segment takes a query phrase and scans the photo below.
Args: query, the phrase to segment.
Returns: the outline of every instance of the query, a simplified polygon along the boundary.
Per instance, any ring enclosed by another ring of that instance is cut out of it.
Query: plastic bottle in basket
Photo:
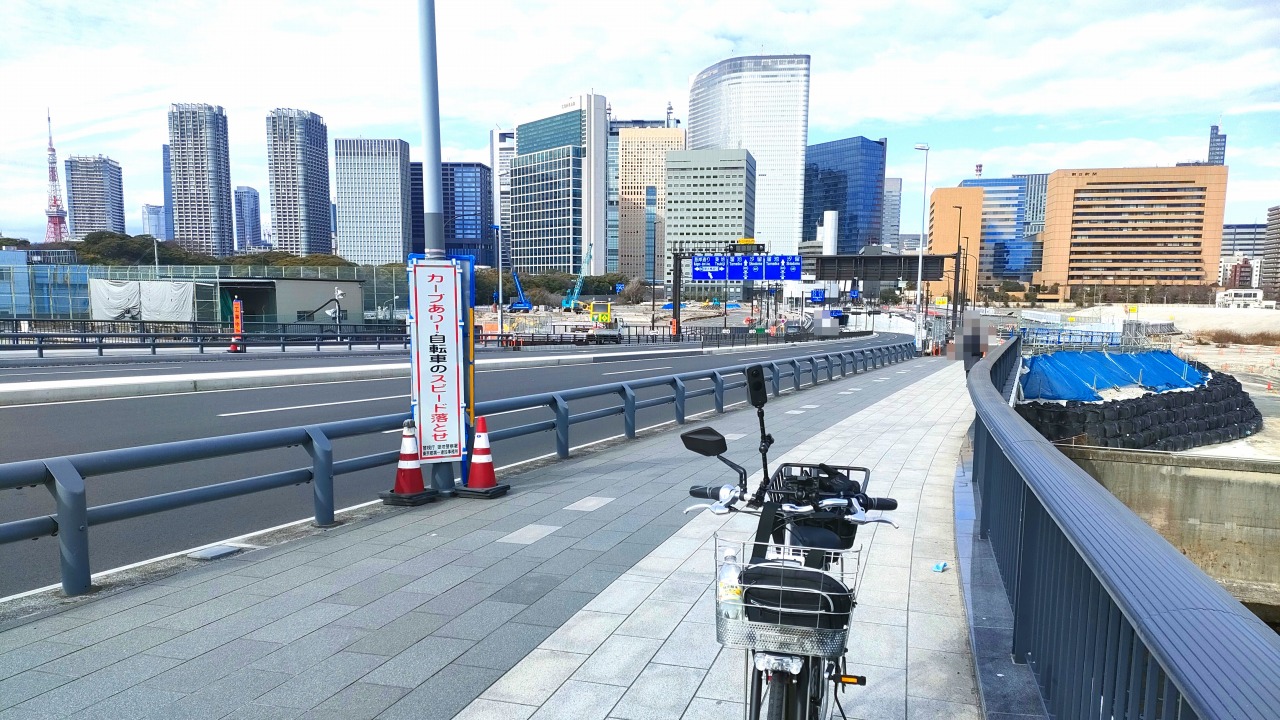
[[[740,584],[741,567],[738,561],[736,548],[725,549],[723,559],[718,570],[717,583],[717,610],[724,618],[736,620],[743,618],[743,590]]]

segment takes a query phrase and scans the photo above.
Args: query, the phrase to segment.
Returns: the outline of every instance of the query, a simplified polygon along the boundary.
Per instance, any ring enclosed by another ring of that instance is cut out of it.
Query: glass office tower
[[[983,187],[982,220],[982,238],[979,256],[979,282],[989,283],[1007,280],[1024,283],[1032,281],[1032,274],[1040,269],[1036,264],[1033,243],[1026,237],[1027,191],[1027,178],[998,178],[967,179],[959,183],[961,187]]]
[[[880,244],[884,214],[885,167],[887,139],[875,141],[859,136],[809,146],[806,152],[804,190],[803,237],[810,240],[817,237],[816,228],[822,222],[824,211],[839,211],[839,219],[836,248],[837,254],[857,254],[866,246]]]

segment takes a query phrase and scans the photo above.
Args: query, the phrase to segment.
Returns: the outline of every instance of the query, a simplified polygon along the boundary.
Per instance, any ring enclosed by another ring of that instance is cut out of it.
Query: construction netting
[[[1057,352],[1033,356],[1024,360],[1021,381],[1022,397],[1028,401],[1077,401],[1094,402],[1115,397],[1114,391],[1131,389],[1139,392],[1161,392],[1199,387],[1205,383],[1205,375],[1167,350],[1136,353],[1089,352]]]

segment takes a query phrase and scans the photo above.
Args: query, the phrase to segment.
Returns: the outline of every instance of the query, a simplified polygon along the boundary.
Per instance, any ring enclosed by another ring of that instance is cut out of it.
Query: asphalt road
[[[13,461],[401,412],[408,407],[408,387],[405,379],[343,382],[37,405],[0,407],[0,423],[6,430],[0,449],[0,462]],[[310,485],[302,485],[95,527],[91,531],[92,568],[95,572],[308,517],[312,508]],[[745,349],[733,354],[635,359],[570,366],[551,366],[478,372],[477,387],[480,401],[808,354],[806,348],[787,345]],[[89,504],[97,505],[309,465],[304,449],[292,448],[88,479]],[[52,537],[0,547],[0,597],[59,581],[57,543]],[[847,411],[851,413],[946,365],[940,362],[913,362],[845,379],[844,383],[863,388]],[[389,467],[336,477],[335,489],[338,508],[370,501],[392,484],[394,470]],[[0,523],[54,512],[52,498],[43,487],[4,491],[0,498]],[[551,432],[498,442],[493,450],[499,467],[555,451]],[[388,433],[335,441],[336,459],[396,449],[400,439]],[[574,446],[621,434],[621,416],[573,426],[570,437]],[[490,416],[490,430],[528,423],[552,416],[542,408]],[[637,425],[644,427],[672,420],[670,405],[640,411]],[[571,403],[573,413],[617,403],[613,397]],[[832,344],[831,349],[883,344],[888,336]],[[712,409],[711,397],[690,400],[689,414]],[[670,392],[655,388],[638,392],[641,399]],[[150,365],[135,367],[135,375],[150,373]],[[730,402],[744,399],[740,389]]]

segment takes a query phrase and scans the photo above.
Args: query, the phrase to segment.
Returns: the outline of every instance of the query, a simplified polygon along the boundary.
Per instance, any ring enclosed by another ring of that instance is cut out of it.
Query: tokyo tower
[[[52,140],[51,117],[47,114],[49,133],[48,156],[48,205],[46,210],[47,224],[45,242],[62,242],[70,239],[67,221],[67,212],[63,204],[58,176],[56,152]]]

